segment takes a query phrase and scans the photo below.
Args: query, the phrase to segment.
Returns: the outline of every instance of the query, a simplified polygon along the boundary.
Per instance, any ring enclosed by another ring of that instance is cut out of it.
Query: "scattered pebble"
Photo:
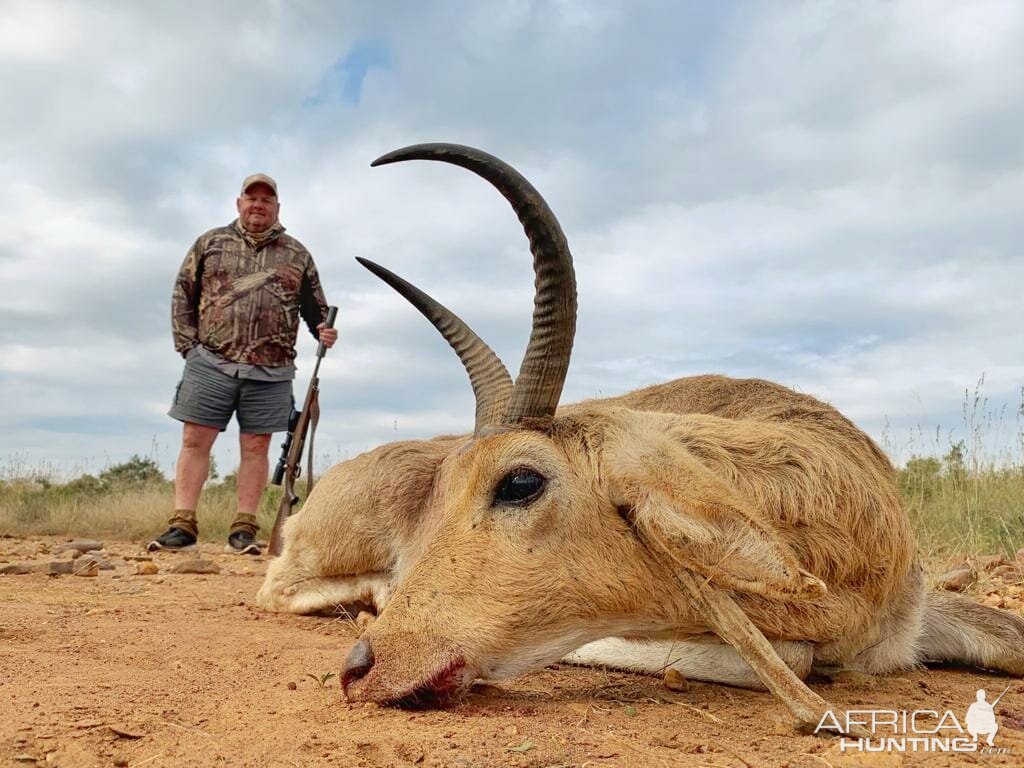
[[[1020,578],[1022,574],[1019,565],[1009,564],[1011,565],[1001,565],[996,567],[992,570],[992,574],[997,577],[1007,580],[1015,580]]]
[[[115,570],[114,566],[106,560],[101,552],[98,556],[91,553],[87,553],[76,561],[76,570],[80,568],[87,567],[87,562],[93,562],[99,570]]]
[[[39,572],[38,565],[19,563],[14,563],[6,565],[0,566],[0,574],[13,575],[21,575]]]
[[[290,680],[287,684],[287,689],[290,690],[296,690],[297,686],[296,682]]]
[[[937,588],[949,591],[962,592],[977,580],[977,573],[968,564],[947,572],[942,575],[937,582]]]
[[[1004,556],[1000,554],[995,554],[993,555],[981,555],[977,557],[977,562],[980,569],[990,571],[999,566],[1008,564],[1008,562]]]
[[[53,574],[55,575],[75,573],[78,566],[74,560],[67,561],[55,561],[48,563],[17,563],[4,566],[0,566],[0,574],[17,575],[40,573]]]
[[[108,725],[107,727],[116,735],[121,738],[132,740],[143,738],[144,734],[135,730],[119,725]]]
[[[159,571],[159,567],[153,561],[141,561],[136,564],[136,575],[140,575],[144,576],[157,574]]]
[[[198,558],[179,563],[168,567],[166,571],[170,573],[183,574],[216,574],[220,573],[220,568],[214,561]]]
[[[78,561],[73,561],[75,568],[72,575],[83,577],[94,577],[98,576],[99,569],[99,565],[95,560],[83,558]]]
[[[689,684],[687,680],[678,670],[670,668],[665,672],[663,683],[668,690],[679,692],[683,692],[688,690]]]
[[[85,553],[93,551],[104,550],[104,543],[100,541],[81,539],[83,540],[74,540],[61,546],[58,551],[76,550]]]
[[[375,615],[366,611],[360,611],[356,617],[355,622],[360,632],[365,632],[373,623],[376,619]]]

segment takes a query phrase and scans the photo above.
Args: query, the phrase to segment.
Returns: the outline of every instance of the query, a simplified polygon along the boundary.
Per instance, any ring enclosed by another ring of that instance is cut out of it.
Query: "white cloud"
[[[1018,286],[1024,283],[1024,150],[1017,129],[1024,117],[1024,11],[1012,2],[686,6],[670,3],[436,3],[395,7],[267,2],[179,7],[114,3],[14,3],[0,28],[0,98],[10,106],[0,138],[0,279],[6,291],[0,311],[0,455],[74,468],[156,450],[168,466],[177,450],[178,425],[163,415],[180,372],[168,329],[170,282],[187,248],[201,231],[230,221],[239,179],[256,169],[273,174],[281,184],[284,222],[314,253],[331,301],[340,305],[342,341],[321,366],[324,414],[318,443],[342,458],[388,439],[470,429],[474,410],[468,382],[454,355],[423,319],[351,259],[361,254],[395,270],[459,312],[516,372],[529,330],[532,282],[525,240],[511,211],[493,189],[460,169],[426,163],[369,169],[373,157],[403,144],[442,140],[476,144],[516,164],[552,204],[575,252],[581,317],[565,398],[610,394],[673,376],[711,371],[776,379],[832,401],[877,437],[917,428],[962,436],[961,399],[983,373],[991,410],[1016,409],[1023,380]],[[238,457],[233,428],[217,445],[222,470]],[[299,393],[311,368],[312,339],[301,337]],[[902,437],[890,442],[900,456],[919,447]],[[362,70],[345,63],[365,56],[360,89],[349,81]]]

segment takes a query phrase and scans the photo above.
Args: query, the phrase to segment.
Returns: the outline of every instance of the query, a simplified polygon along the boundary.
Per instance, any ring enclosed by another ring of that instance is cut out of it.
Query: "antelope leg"
[[[808,688],[780,658],[766,638],[729,595],[705,582],[702,578],[687,570],[673,570],[673,575],[712,630],[735,649],[751,667],[769,690],[780,699],[802,727],[812,729],[819,724],[824,713],[829,710],[836,714],[836,709]],[[847,735],[866,738],[870,734],[855,726]],[[841,722],[846,718],[835,718]]]

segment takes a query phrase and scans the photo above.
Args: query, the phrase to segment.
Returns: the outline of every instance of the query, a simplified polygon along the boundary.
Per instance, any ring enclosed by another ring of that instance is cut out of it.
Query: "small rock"
[[[28,763],[36,763],[38,759],[28,754],[24,753],[20,753],[15,755],[13,759],[17,762]]]
[[[992,572],[994,576],[1007,580],[1017,580],[1022,576],[1020,566],[1010,564],[1012,565],[1003,565],[995,567]]]
[[[982,603],[989,606],[999,608],[1003,608],[1003,597],[997,593],[993,593],[985,596],[981,599]]]
[[[983,555],[978,557],[977,560],[978,566],[983,570],[990,571],[998,566],[1007,564],[1008,562],[1004,556],[1000,554],[993,555]]]
[[[688,690],[689,686],[688,682],[684,676],[676,669],[670,668],[665,673],[663,681],[664,686],[669,690],[679,692],[683,692]]]
[[[959,592],[964,590],[976,581],[977,575],[973,568],[969,566],[964,566],[950,571],[941,576],[936,585],[938,589]]]
[[[89,561],[94,562],[98,570],[114,570],[114,566],[107,561],[102,555],[97,556],[90,553],[87,553],[76,561],[76,569],[89,567],[87,564]]]
[[[190,560],[171,566],[166,569],[168,573],[185,574],[216,574],[220,573],[220,567],[213,561],[200,558]]]
[[[357,626],[360,632],[365,632],[373,623],[376,619],[375,615],[366,611],[360,611],[355,620]]]
[[[75,567],[73,575],[83,577],[97,577],[99,570],[99,564],[94,560],[90,558],[83,558],[78,561],[74,561]]]
[[[129,759],[122,757],[118,757],[113,760],[113,764],[118,768],[123,768],[129,765]]]
[[[286,686],[288,690],[296,690],[297,686],[296,682],[292,681],[289,681]]]
[[[144,576],[157,574],[159,571],[159,567],[153,561],[144,561],[136,563],[136,575],[140,575]]]
[[[74,540],[61,546],[58,551],[77,550],[84,553],[93,551],[104,550],[104,542],[92,540]]]
[[[152,556],[146,555],[123,555],[123,559],[127,561],[148,562],[153,560]]]
[[[108,725],[107,727],[117,736],[121,738],[132,740],[143,738],[144,734],[134,729],[132,729],[119,725]]]
[[[517,726],[511,725],[503,729],[503,733],[507,736],[516,736],[519,732]]]
[[[21,575],[39,572],[37,564],[15,563],[5,565],[0,567],[0,574],[13,575]]]

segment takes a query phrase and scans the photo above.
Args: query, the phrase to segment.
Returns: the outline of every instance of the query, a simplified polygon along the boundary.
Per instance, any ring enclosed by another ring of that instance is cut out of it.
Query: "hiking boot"
[[[253,533],[247,530],[237,530],[229,534],[228,541],[225,551],[229,553],[255,555],[260,555],[262,551]]]
[[[197,537],[182,528],[172,527],[147,545],[147,550],[151,552],[159,550],[186,551],[194,550],[196,546]]]

